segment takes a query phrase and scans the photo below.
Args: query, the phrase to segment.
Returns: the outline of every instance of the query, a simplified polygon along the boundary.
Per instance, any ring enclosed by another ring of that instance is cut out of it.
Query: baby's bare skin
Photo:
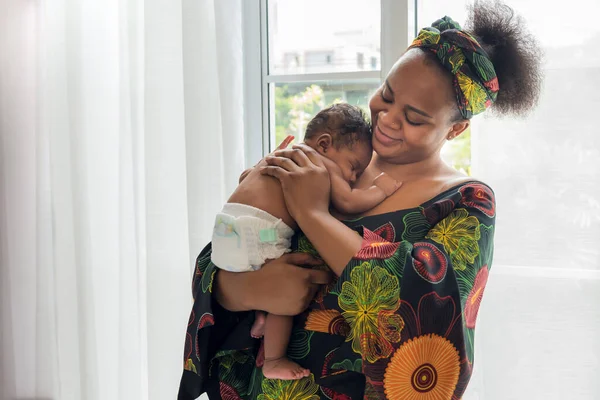
[[[229,198],[228,203],[235,203],[248,205],[262,210],[280,219],[293,230],[297,230],[298,226],[292,218],[287,210],[280,184],[278,180],[260,173],[260,167],[268,165],[263,160],[254,168],[249,173]]]
[[[375,206],[394,193],[400,186],[398,182],[383,173],[374,179],[373,186],[367,189],[353,190],[349,181],[344,177],[341,169],[336,163],[320,154],[329,173],[332,187],[331,193],[332,203],[341,214],[350,215],[366,211]],[[274,178],[260,173],[260,167],[267,166],[266,161],[262,161],[248,173],[231,196],[227,202],[248,205],[263,210],[280,219],[293,230],[297,230],[298,226],[287,210],[279,182]]]

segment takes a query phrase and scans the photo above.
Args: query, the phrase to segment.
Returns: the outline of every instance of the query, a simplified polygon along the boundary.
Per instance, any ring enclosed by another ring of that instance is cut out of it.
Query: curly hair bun
[[[496,101],[491,108],[496,114],[502,115],[525,116],[537,105],[542,85],[542,73],[541,68],[542,52],[534,36],[528,31],[522,18],[516,15],[510,7],[498,1],[475,1],[469,8],[469,15],[464,28],[477,38],[479,42],[490,57],[497,73],[500,90]]]

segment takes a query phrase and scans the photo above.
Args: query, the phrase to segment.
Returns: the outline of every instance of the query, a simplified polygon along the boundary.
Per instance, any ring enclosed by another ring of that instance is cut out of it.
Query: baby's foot
[[[265,329],[266,317],[265,313],[257,311],[255,314],[255,320],[250,332],[251,336],[258,339],[263,337]]]
[[[296,363],[284,357],[273,360],[265,360],[262,371],[264,376],[269,379],[292,380],[297,380],[310,375],[310,371],[302,367]]]

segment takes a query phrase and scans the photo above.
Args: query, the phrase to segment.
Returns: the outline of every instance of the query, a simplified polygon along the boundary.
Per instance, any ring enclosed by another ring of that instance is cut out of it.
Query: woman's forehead
[[[394,94],[395,99],[414,106],[421,106],[432,112],[441,108],[452,98],[453,89],[450,75],[442,69],[441,65],[436,65],[434,60],[429,59],[423,52],[417,49],[412,49],[403,55],[392,68],[387,76],[387,80]]]

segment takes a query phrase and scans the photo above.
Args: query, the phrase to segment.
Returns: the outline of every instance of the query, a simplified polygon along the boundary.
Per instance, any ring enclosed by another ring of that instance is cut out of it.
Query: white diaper
[[[253,271],[259,269],[267,259],[275,259],[289,251],[294,231],[280,219],[262,210],[246,205],[234,203],[226,203],[221,212],[217,214],[212,239],[212,250],[211,261],[218,267],[224,270],[235,272]]]

